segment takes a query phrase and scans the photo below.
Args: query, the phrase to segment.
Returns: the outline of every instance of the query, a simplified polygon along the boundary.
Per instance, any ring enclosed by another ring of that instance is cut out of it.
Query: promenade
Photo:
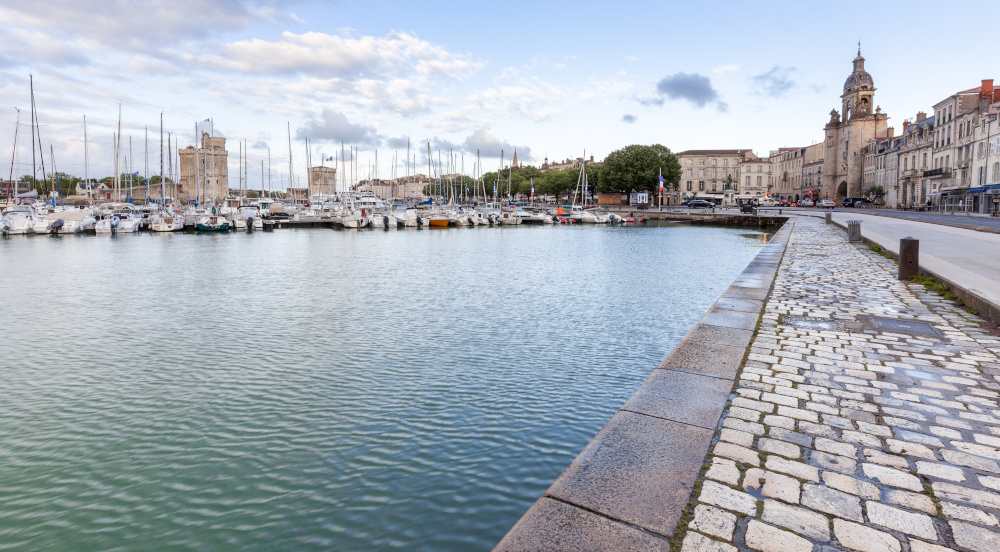
[[[914,283],[896,281],[896,264],[861,245],[847,242],[843,231],[817,217],[798,216],[786,223],[787,240],[773,283],[721,414],[696,476],[677,475],[690,467],[680,462],[665,463],[657,457],[621,456],[628,446],[599,436],[500,544],[497,549],[628,549],[727,552],[754,550],[765,552],[937,552],[948,550],[995,552],[1000,548],[1000,341],[981,327],[982,320]],[[622,491],[620,480],[603,487],[610,499],[585,502],[566,492],[566,479],[582,469],[603,474],[643,473],[626,481],[640,490]],[[875,221],[852,213],[834,215],[836,220],[862,219],[863,234],[874,240],[899,241],[894,232],[912,233],[896,220]],[[921,262],[933,259],[960,267],[960,256],[926,234],[921,237]],[[667,488],[690,493],[684,507],[664,499],[619,507],[623,495],[667,496]],[[655,378],[655,373],[609,424],[626,413]],[[673,406],[689,408],[704,396],[673,399]],[[670,420],[684,415],[665,408],[647,408]],[[598,453],[619,466],[592,464]],[[710,359],[719,355],[707,341],[703,353]],[[707,417],[685,429],[692,437]]]

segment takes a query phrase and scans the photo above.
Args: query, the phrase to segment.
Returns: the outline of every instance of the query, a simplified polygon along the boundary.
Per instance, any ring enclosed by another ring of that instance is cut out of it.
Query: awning
[[[975,188],[970,188],[965,190],[965,193],[970,194],[978,193],[982,193],[986,191],[988,189],[985,187],[979,187]]]

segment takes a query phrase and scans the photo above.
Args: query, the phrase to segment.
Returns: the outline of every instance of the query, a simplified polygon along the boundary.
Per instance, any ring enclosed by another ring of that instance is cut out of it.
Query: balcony
[[[923,171],[923,177],[931,178],[936,177],[950,177],[952,174],[952,169],[945,167],[943,168],[937,168]]]

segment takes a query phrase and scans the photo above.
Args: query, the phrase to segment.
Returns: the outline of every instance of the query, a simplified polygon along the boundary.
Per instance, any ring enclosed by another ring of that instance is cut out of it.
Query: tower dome
[[[847,78],[844,85],[845,92],[850,90],[855,87],[866,86],[870,89],[874,88],[872,77],[864,68],[864,64],[865,58],[862,57],[859,49],[857,57],[853,61],[854,67],[853,71]]]

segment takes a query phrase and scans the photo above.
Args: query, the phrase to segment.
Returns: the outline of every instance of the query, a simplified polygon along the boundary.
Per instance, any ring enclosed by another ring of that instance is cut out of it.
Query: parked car
[[[687,202],[687,208],[709,208],[714,207],[714,203],[706,200],[697,199],[693,199]]]
[[[853,203],[853,207],[861,207],[864,205],[868,204],[872,204],[872,202],[866,199],[861,199],[863,200],[858,200]]]
[[[815,204],[812,200],[808,198],[803,198],[805,199],[800,200],[798,204],[799,207],[811,207],[815,206]]]
[[[826,208],[833,209],[836,207],[836,203],[833,200],[825,199],[819,202],[817,206],[822,209],[822,208]]]
[[[850,207],[854,205],[858,201],[867,201],[867,199],[862,197],[845,197],[843,201],[843,207]]]

